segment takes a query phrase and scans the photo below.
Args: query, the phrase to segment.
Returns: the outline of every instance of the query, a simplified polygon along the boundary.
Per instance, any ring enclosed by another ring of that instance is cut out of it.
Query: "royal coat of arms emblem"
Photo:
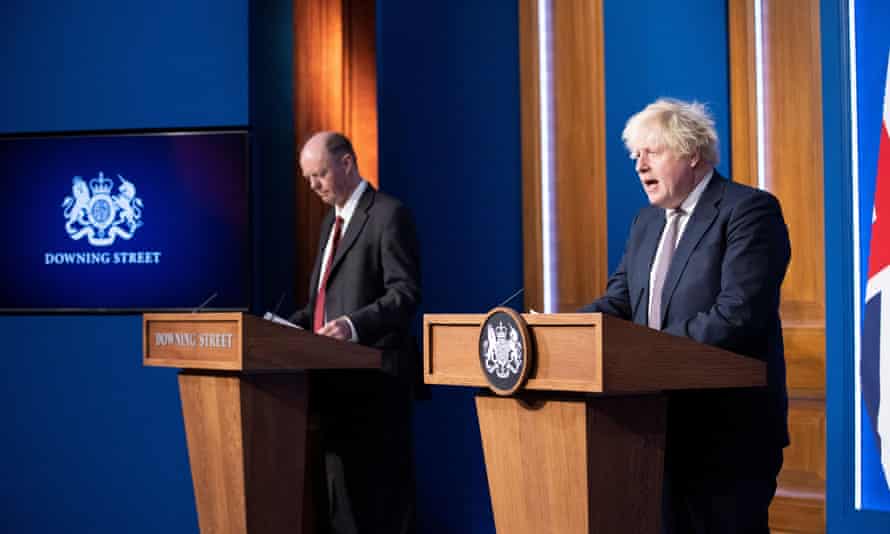
[[[62,205],[66,231],[72,239],[77,240],[85,237],[92,246],[110,246],[117,237],[128,240],[132,238],[138,228],[143,225],[142,216],[143,203],[136,195],[135,185],[119,175],[118,194],[112,194],[114,183],[100,172],[98,176],[92,179],[88,183],[79,176],[72,178],[72,195],[64,198]]]
[[[510,308],[496,308],[487,315],[480,328],[479,343],[479,355],[481,368],[492,390],[501,395],[509,395],[516,391],[523,383],[529,372],[531,355],[528,332],[525,322],[519,314]]]
[[[487,327],[487,338],[483,342],[485,353],[485,365],[488,372],[496,375],[500,378],[507,378],[514,374],[518,374],[521,368],[523,359],[523,347],[517,330],[513,325],[505,326],[502,321],[494,328],[490,323]]]

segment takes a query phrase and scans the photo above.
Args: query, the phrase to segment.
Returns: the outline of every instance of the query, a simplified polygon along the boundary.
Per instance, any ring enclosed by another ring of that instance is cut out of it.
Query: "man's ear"
[[[699,164],[700,160],[700,154],[701,153],[697,152],[690,157],[690,165],[693,169],[694,168]]]
[[[354,165],[354,160],[350,153],[344,153],[341,157],[341,163],[344,168],[344,170],[348,172]]]

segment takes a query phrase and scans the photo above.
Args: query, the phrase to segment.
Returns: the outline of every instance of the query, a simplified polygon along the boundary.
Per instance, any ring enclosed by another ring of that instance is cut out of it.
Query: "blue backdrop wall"
[[[197,524],[175,374],[172,370],[142,369],[139,316],[0,316],[0,338],[3,342],[0,414],[6,429],[0,444],[0,512],[5,533],[71,532],[112,533],[197,532]],[[17,132],[136,128],[195,127],[248,124],[248,3],[244,0],[160,0],[125,2],[106,0],[4,2],[0,8],[0,34],[4,35],[0,67],[5,82],[0,85],[0,133]],[[15,261],[15,251],[7,250],[4,261]],[[3,175],[3,180],[29,178]]]
[[[378,67],[380,150],[380,181],[382,189],[395,193],[414,209],[422,246],[424,313],[486,312],[522,286],[521,177],[518,59],[518,16],[516,2],[462,0],[432,5],[405,0],[378,2]],[[417,403],[416,420],[419,533],[485,533],[494,532],[472,390],[436,386],[429,401]]]
[[[142,128],[246,124],[248,119],[247,6],[246,0],[193,0],[178,2],[171,0],[116,2],[108,0],[37,0],[26,2],[4,2],[0,10],[4,40],[1,130],[10,132],[82,129]]]
[[[630,225],[638,210],[647,203],[632,161],[621,139],[621,133],[628,118],[659,97],[666,97],[698,101],[707,105],[714,117],[721,146],[719,171],[725,176],[731,176],[730,166],[728,48],[728,36],[726,3],[709,0],[686,0],[681,4],[648,0],[605,0],[604,5],[606,96],[607,213],[609,265],[610,273],[619,263]]]

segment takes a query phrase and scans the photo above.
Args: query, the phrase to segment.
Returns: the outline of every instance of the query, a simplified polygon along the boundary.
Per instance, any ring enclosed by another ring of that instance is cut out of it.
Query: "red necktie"
[[[336,218],[333,230],[333,237],[328,257],[324,267],[322,282],[318,289],[315,305],[314,312],[313,331],[317,331],[325,324],[325,303],[326,287],[330,273],[331,268],[341,236],[342,225],[344,221],[343,218],[338,216]]]

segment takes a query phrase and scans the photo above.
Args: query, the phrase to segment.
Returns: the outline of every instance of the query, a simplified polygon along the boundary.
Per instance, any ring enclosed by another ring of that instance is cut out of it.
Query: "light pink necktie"
[[[663,241],[661,253],[654,268],[655,272],[650,290],[651,294],[650,305],[648,312],[648,327],[655,329],[661,329],[662,318],[661,314],[662,300],[665,279],[669,269],[676,248],[678,231],[680,217],[685,213],[678,209],[669,214],[663,234]]]

